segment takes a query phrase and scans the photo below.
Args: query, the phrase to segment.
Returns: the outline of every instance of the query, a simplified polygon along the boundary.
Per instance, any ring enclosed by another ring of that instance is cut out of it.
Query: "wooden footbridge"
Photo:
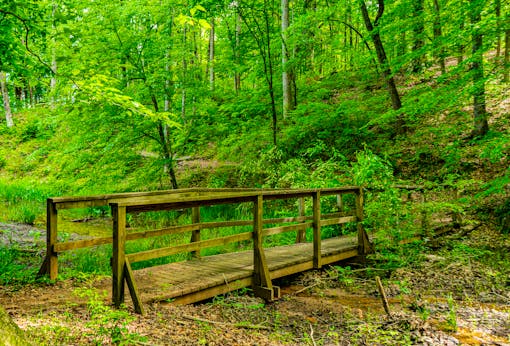
[[[271,282],[275,279],[346,259],[364,255],[371,251],[371,244],[362,226],[363,214],[363,200],[362,189],[358,187],[343,187],[339,188],[289,190],[243,189],[186,189],[141,193],[131,193],[81,197],[67,197],[51,198],[47,200],[47,250],[46,257],[39,273],[48,275],[53,281],[58,277],[58,253],[75,249],[112,243],[112,301],[117,307],[124,302],[125,283],[128,287],[136,312],[143,313],[143,302],[163,300],[184,304],[198,301],[245,287],[251,287],[256,295],[268,300],[280,298],[280,289]],[[113,223],[112,236],[95,238],[69,242],[58,241],[58,211],[65,209],[93,207],[110,205]],[[135,231],[127,226],[127,215],[132,214],[166,210],[191,211],[191,223],[183,225],[174,225],[158,229]],[[253,215],[248,219],[201,222],[201,209],[221,204],[241,205]],[[173,240],[166,246],[135,252],[126,252],[126,244],[138,240],[171,235]],[[132,263],[152,260],[184,253],[184,260],[137,270],[132,269]],[[280,246],[268,246],[270,237],[293,231],[296,236],[294,244]],[[201,254],[210,248],[225,248],[229,244],[237,244],[243,250],[207,256]],[[354,225],[354,234],[342,235],[345,224]],[[325,227],[338,228],[326,237]],[[279,212],[284,209],[287,214],[283,217],[275,217]],[[211,232],[220,228],[228,229],[230,232]]]

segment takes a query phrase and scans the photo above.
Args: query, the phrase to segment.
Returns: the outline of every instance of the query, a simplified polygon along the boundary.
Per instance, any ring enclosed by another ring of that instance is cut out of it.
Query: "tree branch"
[[[42,59],[39,55],[32,51],[32,50],[29,46],[29,38],[30,28],[28,24],[27,25],[27,20],[23,18],[17,14],[0,8],[0,13],[4,14],[6,16],[11,16],[21,22],[23,26],[25,31],[24,44],[26,50],[33,56],[37,58],[37,59],[51,74],[56,75],[56,73],[52,68],[52,67],[42,60]]]

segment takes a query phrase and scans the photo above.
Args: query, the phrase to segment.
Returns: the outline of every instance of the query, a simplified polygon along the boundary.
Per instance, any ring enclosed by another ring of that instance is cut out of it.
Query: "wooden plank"
[[[218,228],[229,227],[244,226],[248,226],[253,225],[253,220],[238,220],[236,221],[225,221],[211,222],[207,222],[201,223],[200,229],[209,229]]]
[[[125,256],[125,248],[126,232],[125,228],[126,224],[126,208],[121,206],[112,205],[113,229],[113,247],[112,270],[112,300],[115,306],[118,307],[124,302],[124,278]]]
[[[58,253],[60,252],[82,248],[101,245],[108,244],[112,244],[113,237],[101,237],[99,238],[95,238],[76,241],[68,242],[62,242],[56,243],[53,247],[54,252]]]
[[[132,241],[130,240],[135,240],[147,238],[160,236],[167,235],[173,235],[192,231],[197,229],[200,226],[197,224],[188,224],[190,225],[177,226],[173,226],[161,229],[144,231],[139,231],[127,234],[126,239]]]
[[[77,196],[55,197],[51,198],[52,202],[56,205],[56,209],[60,209],[81,208],[97,206],[106,206],[114,200],[167,195],[167,196],[190,195],[205,195],[214,193],[219,194],[245,193],[250,192],[261,193],[269,199],[278,199],[281,197],[290,198],[294,198],[310,196],[314,193],[315,189],[296,189],[292,190],[286,189],[263,189],[241,188],[226,189],[204,188],[190,188],[186,189],[168,190],[142,192],[119,193],[87,196]],[[346,187],[336,188],[321,189],[323,195],[343,194],[354,193],[359,187],[347,186]]]
[[[350,222],[354,222],[357,221],[357,217],[355,216],[346,216],[348,217],[344,217],[329,219],[321,220],[320,223],[321,227],[324,226],[334,225],[338,224],[342,224]]]
[[[125,271],[124,273],[126,280],[130,293],[134,306],[136,312],[143,315],[145,314],[144,308],[138,290],[137,285],[134,279],[133,271],[132,270],[128,259],[125,259]]]
[[[114,202],[121,206],[125,206],[131,208],[147,206],[153,206],[169,204],[170,205],[182,203],[191,207],[195,206],[219,204],[223,202],[228,203],[234,203],[250,201],[257,195],[255,192],[235,192],[230,193],[198,195],[190,197],[174,198],[170,195],[145,196],[119,200]]]
[[[271,278],[274,279],[283,277],[302,272],[309,270],[314,268],[313,264],[313,260],[308,260],[308,261],[292,265],[289,265],[279,269],[273,270],[270,271]]]
[[[174,246],[128,254],[127,257],[130,261],[132,263],[173,255],[179,253],[195,251],[206,248],[211,247],[225,245],[229,243],[253,239],[252,231],[238,234],[224,237],[201,241],[193,243]]]
[[[276,224],[281,223],[298,222],[302,222],[308,220],[312,220],[312,216],[306,217],[308,216],[299,216],[297,217],[291,217],[277,218],[265,219],[263,220],[263,224]]]
[[[236,287],[238,282],[244,282],[243,288],[252,284],[253,272],[252,250],[204,257],[185,262],[173,263],[151,268],[145,268],[134,273],[136,281],[140,284],[138,288],[143,297],[145,302],[173,298],[173,304],[186,304],[209,298],[217,294],[222,294],[241,287]],[[292,274],[313,268],[313,243],[301,243],[286,246],[264,249],[271,279]],[[325,239],[322,246],[323,264],[332,263],[345,258],[352,258],[357,252],[357,245],[356,238],[351,236]],[[278,296],[273,289],[273,298]],[[266,289],[267,297],[272,293]]]
[[[275,227],[263,229],[263,235],[265,236],[269,236],[283,233],[292,231],[296,231],[305,230],[308,228],[313,226],[313,222],[306,222],[308,223],[297,224],[285,226]]]
[[[173,299],[171,304],[178,305],[182,305],[189,304],[205,300],[216,296],[221,294],[225,294],[242,288],[252,286],[253,277],[249,276],[251,277],[239,280],[238,280],[213,287],[196,292],[190,293]]]
[[[318,269],[322,267],[321,260],[321,217],[320,202],[321,192],[317,191],[312,197],[313,209],[313,258],[314,268]]]
[[[322,258],[322,263],[323,265],[338,262],[347,259],[357,257],[359,254],[357,246],[356,246],[348,250],[345,250],[339,253],[328,255],[324,255]]]

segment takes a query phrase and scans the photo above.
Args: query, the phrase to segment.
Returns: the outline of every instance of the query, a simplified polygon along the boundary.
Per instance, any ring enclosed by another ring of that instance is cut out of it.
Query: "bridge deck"
[[[203,257],[184,262],[173,263],[134,271],[134,277],[143,302],[148,302],[168,300],[178,304],[186,304],[202,300],[234,290],[252,285],[253,267],[253,250]],[[308,270],[313,268],[313,243],[299,243],[291,245],[265,249],[265,254],[271,278],[273,279]],[[321,249],[323,265],[358,256],[358,245],[356,237],[337,237],[323,240]]]

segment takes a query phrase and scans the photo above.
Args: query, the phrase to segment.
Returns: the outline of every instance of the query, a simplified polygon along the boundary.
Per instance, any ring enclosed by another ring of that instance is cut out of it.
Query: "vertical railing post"
[[[304,197],[300,197],[298,200],[298,209],[299,217],[303,217],[306,215],[305,208],[305,204]],[[304,229],[302,230],[298,230],[296,236],[296,243],[301,243],[306,241],[306,230]]]
[[[200,206],[198,206],[192,208],[192,222],[193,224],[197,224],[197,229],[196,229],[192,231],[191,242],[196,242],[200,241],[200,229],[201,231],[200,224]],[[199,258],[201,256],[200,251],[201,250],[197,250],[192,252],[192,256],[195,258]]]
[[[56,280],[58,275],[58,254],[54,250],[54,246],[57,241],[57,225],[58,215],[56,205],[51,198],[47,198],[47,220],[46,225],[47,235],[47,239],[46,266],[46,271],[49,276],[50,280]],[[40,269],[43,271],[43,268]]]
[[[360,187],[358,191],[355,194],[356,216],[357,222],[358,244],[358,249],[359,255],[364,256],[371,251],[371,248],[368,237],[363,227],[363,202],[364,204],[363,195],[363,189]]]
[[[280,296],[280,292],[279,287],[272,285],[270,275],[263,248],[263,196],[260,194],[254,198],[254,217],[253,240],[253,255],[254,269],[253,288],[255,295],[256,295],[270,301]]]
[[[126,206],[120,206],[116,203],[112,203],[111,206],[113,222],[113,247],[112,270],[112,300],[115,306],[118,307],[124,302],[124,277],[125,255],[126,227]]]
[[[321,249],[321,225],[320,223],[321,219],[320,198],[321,194],[320,191],[316,191],[313,195],[312,199],[313,201],[313,252],[314,250],[313,257],[313,266],[317,269],[321,268],[322,264]]]

